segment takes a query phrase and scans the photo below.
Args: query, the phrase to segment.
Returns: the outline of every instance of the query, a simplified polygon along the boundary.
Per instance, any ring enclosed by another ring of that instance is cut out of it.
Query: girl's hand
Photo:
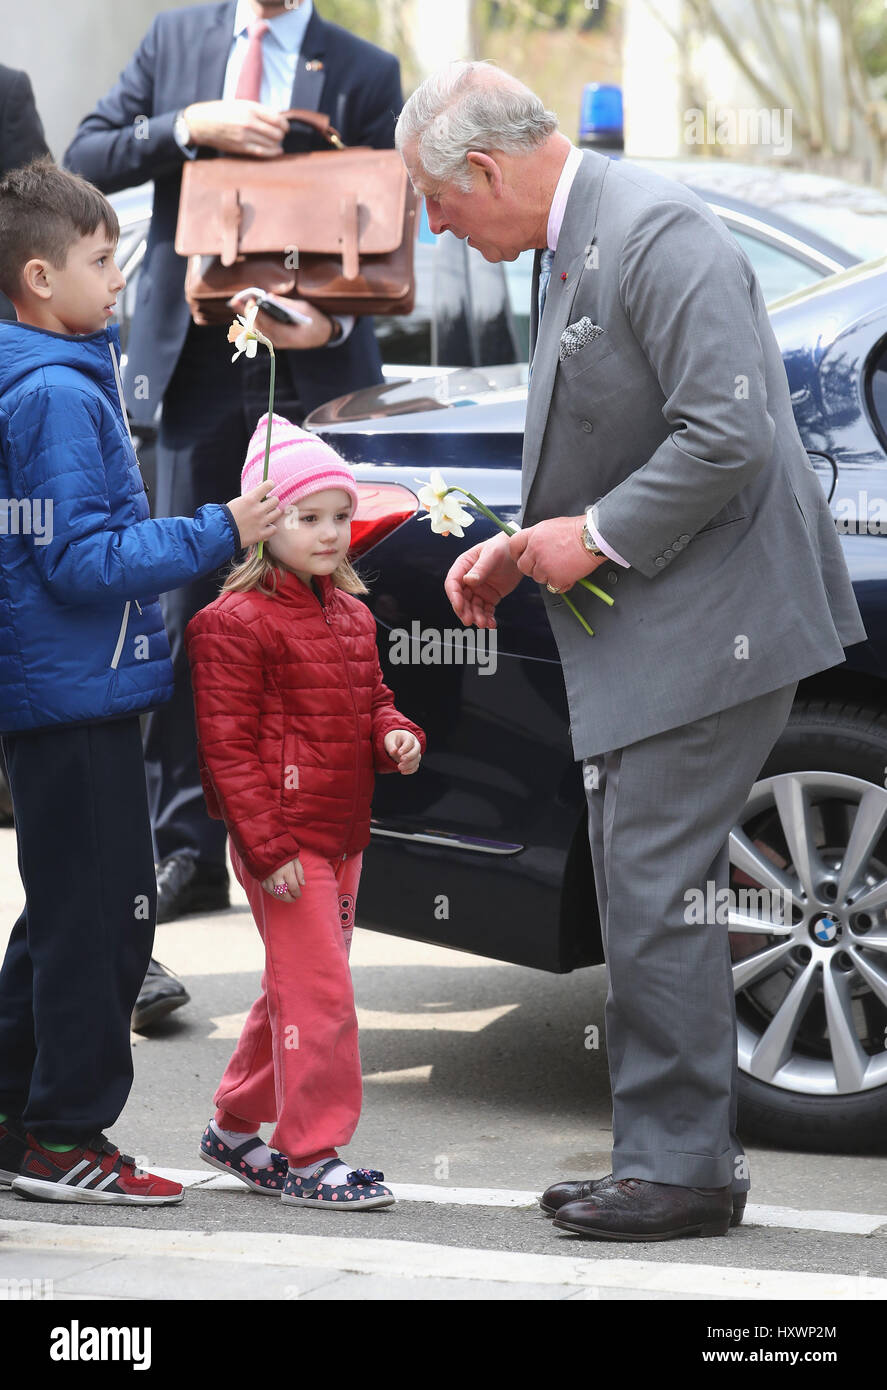
[[[267,878],[262,881],[262,888],[280,901],[291,901],[301,896],[301,888],[305,883],[305,873],[298,857],[278,868]],[[281,884],[285,885],[287,889],[286,894],[276,892],[275,887]]]
[[[383,742],[386,751],[398,765],[397,769],[401,774],[408,775],[416,771],[421,759],[421,745],[416,736],[406,729],[395,729],[385,735]]]

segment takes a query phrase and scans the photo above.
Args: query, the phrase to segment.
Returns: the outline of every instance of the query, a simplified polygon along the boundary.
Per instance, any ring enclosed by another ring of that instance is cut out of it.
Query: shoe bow
[[[347,1178],[347,1183],[366,1184],[384,1180],[384,1174],[381,1170],[361,1169],[357,1169],[348,1173]]]

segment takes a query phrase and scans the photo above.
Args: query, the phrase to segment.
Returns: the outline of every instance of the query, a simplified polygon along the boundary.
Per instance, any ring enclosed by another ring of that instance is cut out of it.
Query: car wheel
[[[883,1151],[887,1145],[887,733],[887,718],[879,710],[837,702],[799,701],[756,782],[730,840],[730,936],[737,1009],[739,1069],[739,1126],[742,1132],[791,1148],[844,1152]]]

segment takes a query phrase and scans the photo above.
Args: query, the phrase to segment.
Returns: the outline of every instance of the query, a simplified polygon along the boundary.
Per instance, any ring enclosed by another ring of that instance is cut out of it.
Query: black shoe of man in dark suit
[[[539,1199],[541,1209],[546,1216],[555,1216],[563,1206],[569,1203],[587,1200],[604,1185],[610,1185],[614,1182],[612,1174],[608,1174],[603,1179],[574,1182],[562,1182],[549,1186]],[[732,1214],[729,1225],[736,1228],[742,1222],[747,1200],[747,1191],[740,1191],[732,1193]]]

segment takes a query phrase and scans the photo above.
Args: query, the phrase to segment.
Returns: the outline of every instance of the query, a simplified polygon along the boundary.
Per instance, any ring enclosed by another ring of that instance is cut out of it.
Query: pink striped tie
[[[259,19],[250,23],[247,30],[249,42],[235,91],[235,98],[259,101],[263,73],[262,38],[270,27],[267,21]]]

